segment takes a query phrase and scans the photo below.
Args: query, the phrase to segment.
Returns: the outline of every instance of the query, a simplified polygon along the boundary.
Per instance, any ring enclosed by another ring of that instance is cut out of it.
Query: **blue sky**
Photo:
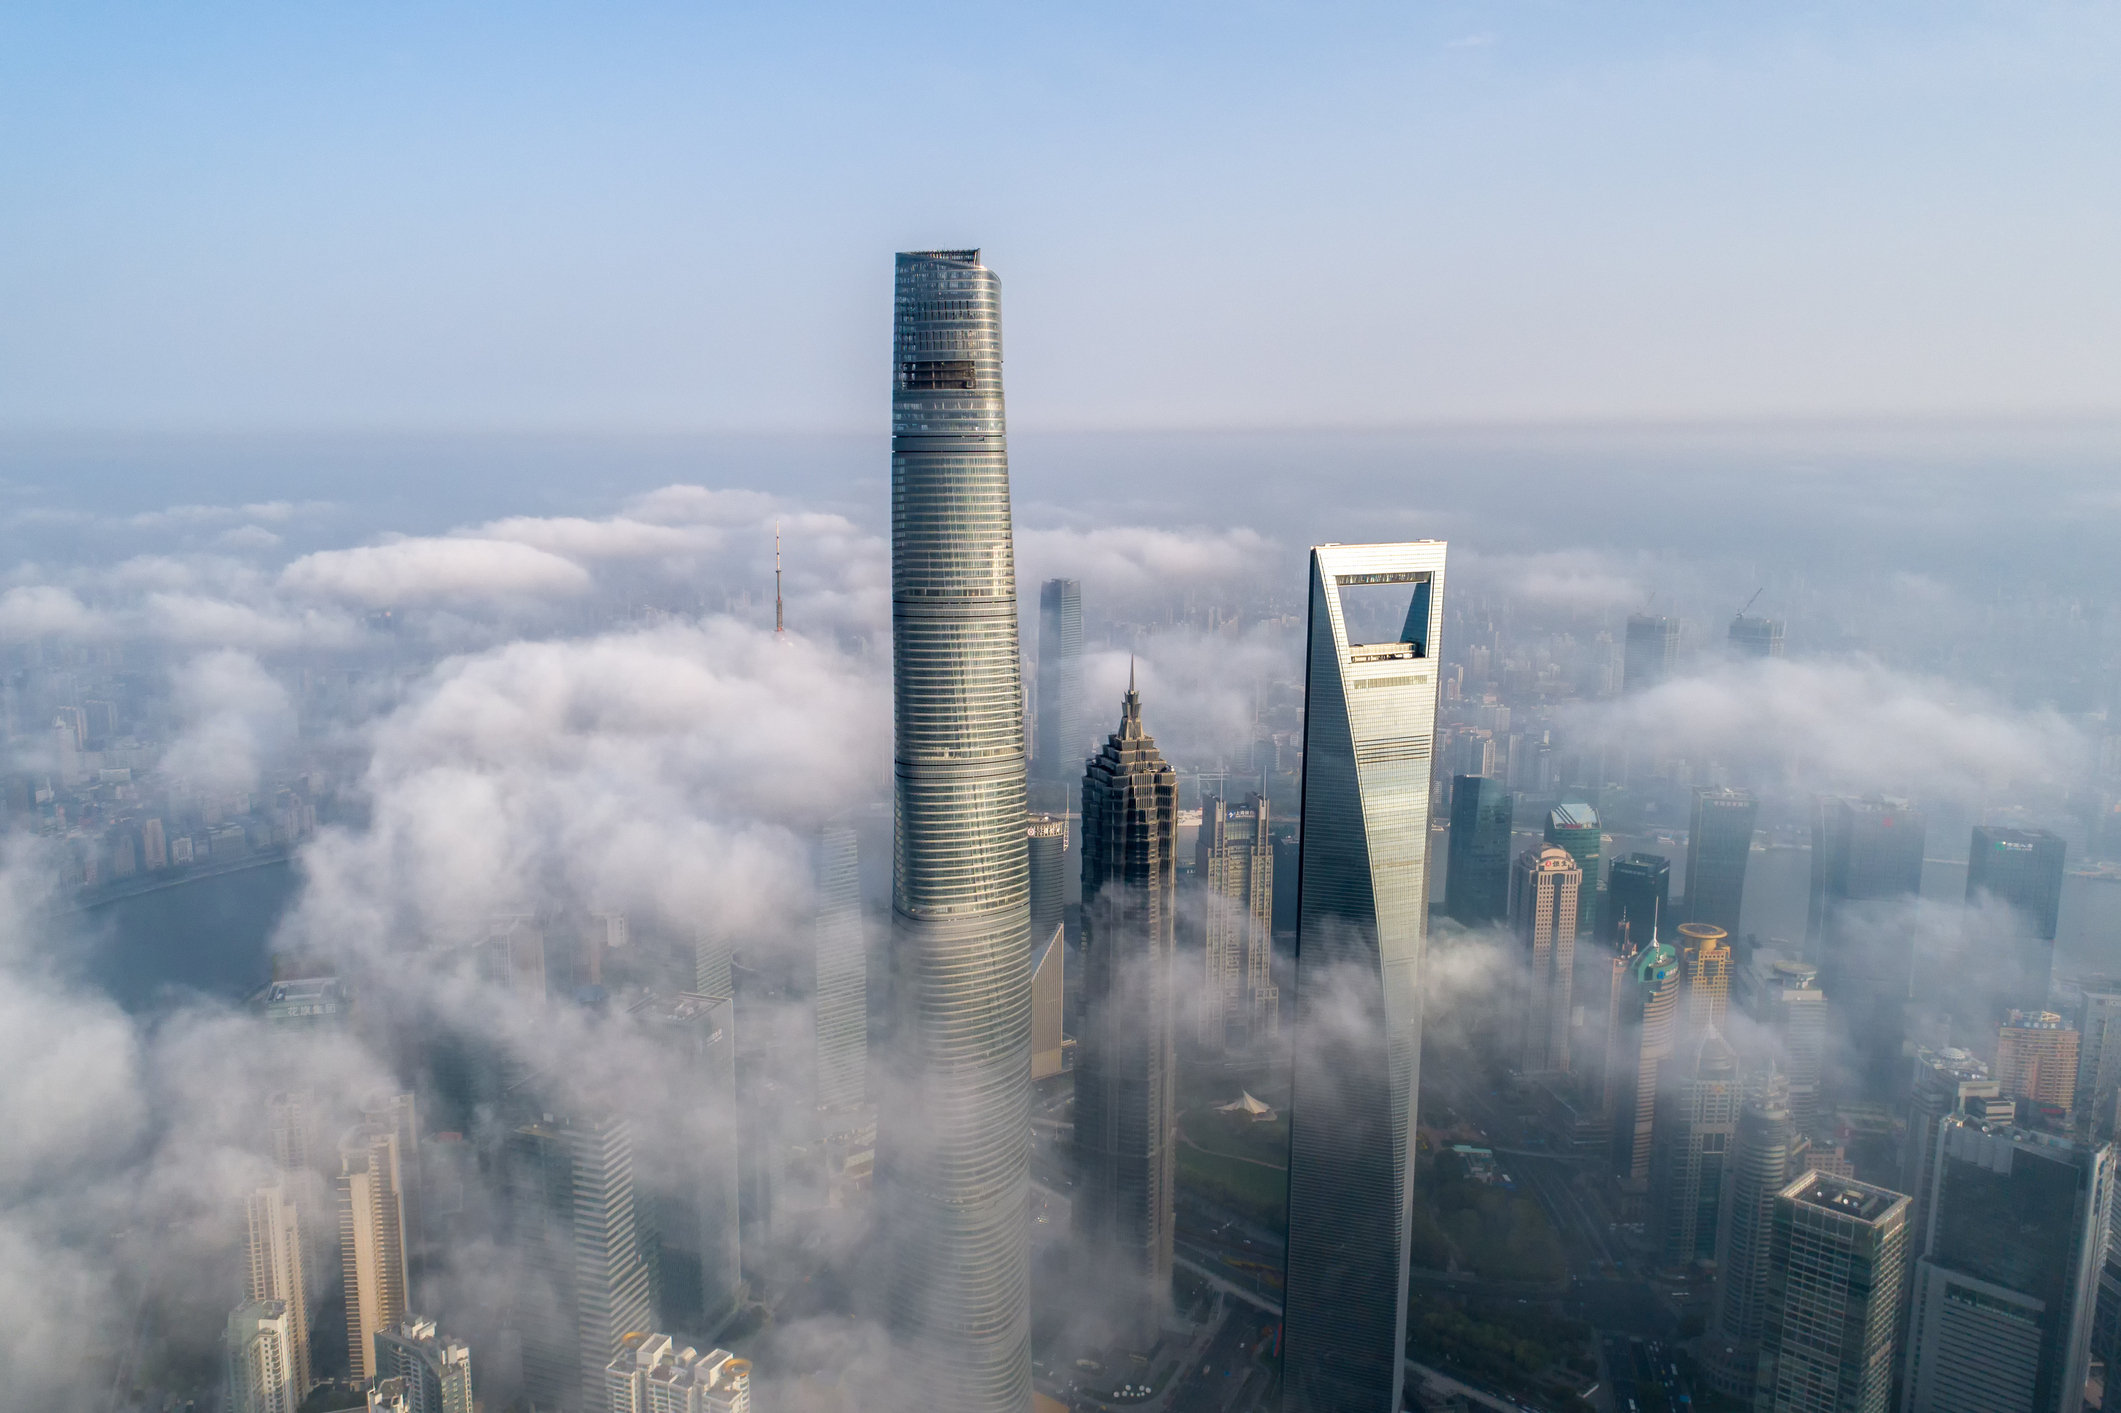
[[[0,22],[0,428],[853,429],[882,425],[890,252],[925,245],[980,244],[1004,279],[1013,419],[1035,428],[1380,427],[1458,421],[2116,414],[2121,398],[2121,10],[2111,5],[1222,5],[1110,6],[10,5]]]

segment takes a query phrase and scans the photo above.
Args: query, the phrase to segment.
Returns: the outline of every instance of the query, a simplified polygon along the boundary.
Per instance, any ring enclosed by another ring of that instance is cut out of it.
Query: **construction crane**
[[[1756,589],[1754,593],[1741,608],[1736,616],[1742,618],[1746,612],[1764,591],[1764,585],[1760,588]]]

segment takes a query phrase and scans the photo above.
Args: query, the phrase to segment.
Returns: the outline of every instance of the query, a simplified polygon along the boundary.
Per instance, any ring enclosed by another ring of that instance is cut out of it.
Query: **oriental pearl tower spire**
[[[880,1232],[888,1248],[890,1322],[915,1364],[921,1406],[949,1413],[1023,1413],[1031,1399],[1027,1227],[1031,1012],[1025,743],[1002,381],[998,282],[973,249],[903,253],[896,257],[892,474],[895,827],[892,1033],[884,1049],[877,1174]]]

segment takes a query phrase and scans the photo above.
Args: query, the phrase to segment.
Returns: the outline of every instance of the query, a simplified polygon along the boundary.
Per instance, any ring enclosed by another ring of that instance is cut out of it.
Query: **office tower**
[[[1911,1329],[1904,1383],[1908,1413],[1959,1413],[1972,1408],[2018,1413],[2077,1413],[2083,1398],[2099,1275],[2113,1199],[2114,1151],[1960,1114],[1941,1119],[1928,1226],[1914,1267]]]
[[[490,919],[485,937],[474,947],[480,977],[487,985],[510,996],[523,1007],[542,1006],[548,992],[547,940],[543,929],[531,915],[513,914]]]
[[[924,1375],[923,1398],[936,1410],[1020,1409],[1030,1397],[1027,1233],[1030,1001],[1023,713],[1001,366],[999,284],[971,250],[901,253],[896,264],[893,420],[893,609],[897,863],[894,894],[894,1029],[886,1113],[904,1121],[880,1127],[877,1173],[883,1230],[893,1246],[889,1295],[896,1332]]]
[[[409,1154],[402,1149],[394,1126],[369,1120],[350,1129],[340,1140],[341,1172],[337,1182],[338,1217],[350,1369],[356,1382],[369,1377],[374,1333],[403,1319],[407,1303],[406,1232],[403,1197]]]
[[[590,1407],[604,1368],[617,1351],[623,1334],[649,1328],[654,1274],[636,1211],[630,1126],[626,1118],[607,1112],[584,1116],[556,1115],[513,1129],[504,1140],[503,1159],[511,1239],[522,1262],[540,1286],[540,1299],[519,1313],[524,1395],[540,1406]]]
[[[1780,658],[1784,656],[1784,623],[1780,620],[1763,617],[1751,617],[1741,614],[1733,618],[1728,631],[1729,652],[1735,657],[1752,658]]]
[[[596,1406],[614,1413],[750,1413],[750,1362],[717,1348],[703,1355],[691,1347],[677,1347],[669,1334],[630,1331],[603,1373],[605,1398]]]
[[[1786,1080],[1770,1071],[1745,1097],[1740,1106],[1724,1168],[1715,1247],[1718,1278],[1709,1337],[1703,1341],[1703,1367],[1716,1391],[1730,1398],[1752,1399],[1760,1338],[1766,1322],[1776,1197],[1791,1180],[1792,1133]]]
[[[1623,691],[1631,694],[1649,690],[1669,680],[1676,664],[1679,627],[1679,619],[1634,613],[1627,620],[1624,651]]]
[[[1732,954],[1723,930],[1705,923],[1680,923],[1676,943],[1682,982],[1679,1033],[1690,1046],[1708,1031],[1725,1027],[1731,986]]]
[[[1631,960],[1620,998],[1621,1011],[1611,1049],[1619,1070],[1615,1080],[1614,1165],[1626,1205],[1634,1207],[1647,1199],[1657,1095],[1665,1078],[1665,1068],[1675,1051],[1680,979],[1678,954],[1670,944],[1652,941]]]
[[[1798,1133],[1808,1131],[1818,1119],[1826,1035],[1826,999],[1818,984],[1818,968],[1762,948],[1749,959],[1743,979],[1746,994],[1742,1010],[1765,1031],[1776,1064],[1787,1083],[1787,1100],[1793,1126]]]
[[[1982,1116],[1986,1117],[1985,1101],[2002,1101],[2002,1089],[1979,1058],[1957,1048],[1932,1049],[1925,1047],[1918,1050],[1914,1062],[1901,1185],[1911,1198],[1911,1226],[1918,1248],[1926,1232],[1929,1200],[1941,1120],[1947,1115],[1967,1112],[1970,1101],[1980,1107]]]
[[[1083,635],[1080,582],[1072,579],[1050,579],[1041,584],[1036,697],[1036,773],[1041,780],[1072,786],[1078,782],[1089,743],[1083,696]],[[997,381],[994,418],[1000,423],[999,388]],[[998,345],[998,325],[994,335]]]
[[[230,1315],[225,1336],[227,1404],[232,1413],[295,1413],[307,1392],[297,1387],[292,1354],[293,1335],[286,1306],[279,1301],[250,1301],[240,1306]]]
[[[1469,927],[1503,922],[1508,914],[1512,796],[1499,780],[1484,776],[1460,775],[1453,782],[1446,881],[1446,910],[1451,917]]]
[[[1659,855],[1635,852],[1610,864],[1605,901],[1599,918],[1598,933],[1610,945],[1618,940],[1623,921],[1638,942],[1660,930],[1669,933],[1673,917],[1669,902],[1670,862]]]
[[[636,1122],[684,1126],[674,1147],[676,1160],[635,1178],[635,1197],[656,1237],[654,1305],[661,1323],[697,1331],[715,1328],[744,1297],[739,1208],[739,1142],[737,1133],[736,1028],[731,998],[684,993],[673,997],[655,996],[638,1003],[630,1013],[673,1059],[682,1087],[662,1111],[637,1113]],[[873,1109],[867,1110],[869,1146],[873,1151],[874,1120]],[[866,1182],[866,1168],[854,1175]]]
[[[168,866],[167,836],[163,822],[158,818],[148,818],[142,826],[142,846],[143,866],[149,870],[158,870]]]
[[[1597,888],[1600,877],[1601,825],[1596,810],[1587,803],[1566,801],[1549,811],[1544,836],[1544,843],[1567,850],[1583,874],[1583,886],[1579,895],[1578,916],[1578,933],[1596,933],[1598,925]]]
[[[397,1168],[396,1183],[404,1253],[408,1276],[408,1299],[411,1277],[417,1274],[416,1260],[424,1245],[419,1160],[419,1124],[416,1099],[413,1093],[387,1094],[370,1094],[363,1103],[363,1122],[389,1130],[393,1138]]]
[[[1417,1107],[1430,791],[1446,546],[1438,540],[1407,544],[1321,546],[1312,550],[1298,892],[1299,916],[1285,1297],[1284,1406],[1291,1413],[1354,1407],[1397,1409],[1402,1401],[1414,1165],[1410,1149]],[[1390,641],[1360,642],[1343,613],[1350,598],[1387,599],[1399,624]]]
[[[2011,1010],[1998,1031],[1995,1074],[2004,1095],[2029,1101],[2032,1107],[2067,1125],[2073,1113],[2079,1061],[2079,1035],[2055,1012]]]
[[[1556,1074],[1570,1070],[1570,1028],[1573,1011],[1577,911],[1583,874],[1567,851],[1550,845],[1520,853],[1513,872],[1511,914],[1523,968],[1523,993],[1512,1014],[1518,1033],[1511,1064],[1523,1075]]]
[[[314,1095],[306,1090],[276,1092],[268,1096],[266,1103],[267,1136],[275,1164],[284,1172],[305,1172],[310,1170]]]
[[[1740,919],[1744,883],[1759,806],[1751,792],[1715,787],[1694,790],[1685,878],[1685,909],[1688,920],[1716,925],[1733,937],[1741,936]]]
[[[2106,1142],[2115,1137],[2117,1094],[2121,1094],[2121,982],[2110,978],[2086,978],[2069,986],[2076,999],[2075,1017],[2079,1038],[2079,1069],[2076,1090],[2076,1113],[2093,1142]]]
[[[1057,926],[1040,948],[1035,945],[1031,988],[1032,1006],[1032,1036],[1031,1073],[1034,1081],[1058,1075],[1067,1067],[1065,1025],[1066,993],[1065,975],[1067,948],[1063,931]]]
[[[855,831],[848,827],[827,827],[819,839],[817,859],[818,910],[815,925],[815,982],[812,994],[816,1053],[816,1103],[821,1114],[864,1104],[866,1100],[868,1045],[867,1022],[867,966]]]
[[[1903,1195],[1848,1179],[1811,1171],[1791,1182],[1776,1197],[1771,1238],[1767,1297],[1755,1397],[1757,1413],[1888,1413],[1892,1392],[1899,1308],[1906,1286],[1908,1199]]]
[[[2047,1006],[2065,862],[2065,841],[2047,830],[1978,826],[1972,830],[1966,898],[1973,905],[1986,895],[2008,908],[2013,924],[2007,954],[1997,959],[1991,976],[1979,978],[1997,992],[1989,1014],[1999,1018],[2008,1008],[2043,1009]]]
[[[734,944],[726,928],[719,921],[697,925],[694,933],[692,994],[727,997],[733,996],[733,973]]]
[[[276,1028],[300,1032],[336,1028],[345,1022],[350,1012],[349,996],[341,980],[334,976],[274,980],[253,998],[253,1009],[269,1024]]]
[[[469,1350],[461,1341],[440,1337],[434,1320],[408,1316],[401,1323],[377,1332],[374,1343],[376,1379],[400,1381],[407,1413],[474,1413],[472,1368]]]
[[[1062,928],[1065,913],[1063,872],[1066,866],[1067,820],[1049,815],[1032,815],[1027,826],[1031,943],[1034,952],[1041,952],[1056,932]]]
[[[1607,1130],[1596,1152],[1606,1156],[1611,1144],[1611,1118],[1619,1110],[1619,1093],[1623,1081],[1632,1086],[1633,1060],[1623,1058],[1622,1046],[1630,1034],[1632,969],[1651,933],[1638,939],[1626,936],[1612,948],[1595,939],[1585,939],[1575,950],[1575,975],[1572,991],[1572,1009],[1582,1017],[1571,1038],[1571,1071],[1580,1077],[1582,1095],[1589,1110],[1606,1118]]]
[[[1220,798],[1203,801],[1203,820],[1196,844],[1195,881],[1201,892],[1205,966],[1200,1025],[1202,1046],[1211,1054],[1231,1045],[1269,1038],[1279,1030],[1279,988],[1272,982],[1273,856],[1270,803],[1255,793],[1244,806],[1232,807]]]
[[[1901,1076],[1905,1008],[1912,985],[1913,931],[1898,908],[1920,895],[1925,817],[1902,800],[1874,795],[1866,798],[1820,797],[1814,822],[1809,950],[1820,964],[1822,987],[1857,1051],[1857,1077],[1866,1096],[1886,1099]]]
[[[1139,698],[1130,683],[1118,728],[1090,763],[1082,784],[1085,1014],[1076,1079],[1074,1138],[1079,1181],[1072,1220],[1097,1269],[1112,1276],[1107,1305],[1122,1344],[1143,1352],[1153,1347],[1170,1292],[1175,1188],[1175,1063],[1171,987],[1174,940],[1177,777],[1143,728]]]
[[[1672,1082],[1665,1083],[1657,1101],[1649,1191],[1656,1241],[1665,1267],[1675,1269],[1715,1260],[1717,1252],[1719,1212],[1724,1183],[1723,1166],[1736,1125],[1740,1100],[1737,1055],[1713,1026],[1702,1033]]]
[[[305,1282],[305,1236],[295,1196],[295,1180],[291,1175],[254,1191],[246,1203],[246,1294],[252,1302],[277,1302],[285,1309],[285,1359],[298,1398],[306,1396],[313,1383],[309,1344],[307,1288]]]

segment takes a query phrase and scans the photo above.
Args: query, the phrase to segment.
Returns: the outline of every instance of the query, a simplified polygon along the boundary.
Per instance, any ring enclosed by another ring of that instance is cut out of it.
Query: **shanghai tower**
[[[896,258],[892,434],[895,855],[891,1033],[885,1051],[877,1175],[880,1224],[890,1259],[890,1323],[918,1373],[921,1406],[951,1413],[1019,1413],[1030,1404],[1027,1208],[1031,1015],[1025,736],[1004,412],[998,281],[973,250],[902,253]]]

